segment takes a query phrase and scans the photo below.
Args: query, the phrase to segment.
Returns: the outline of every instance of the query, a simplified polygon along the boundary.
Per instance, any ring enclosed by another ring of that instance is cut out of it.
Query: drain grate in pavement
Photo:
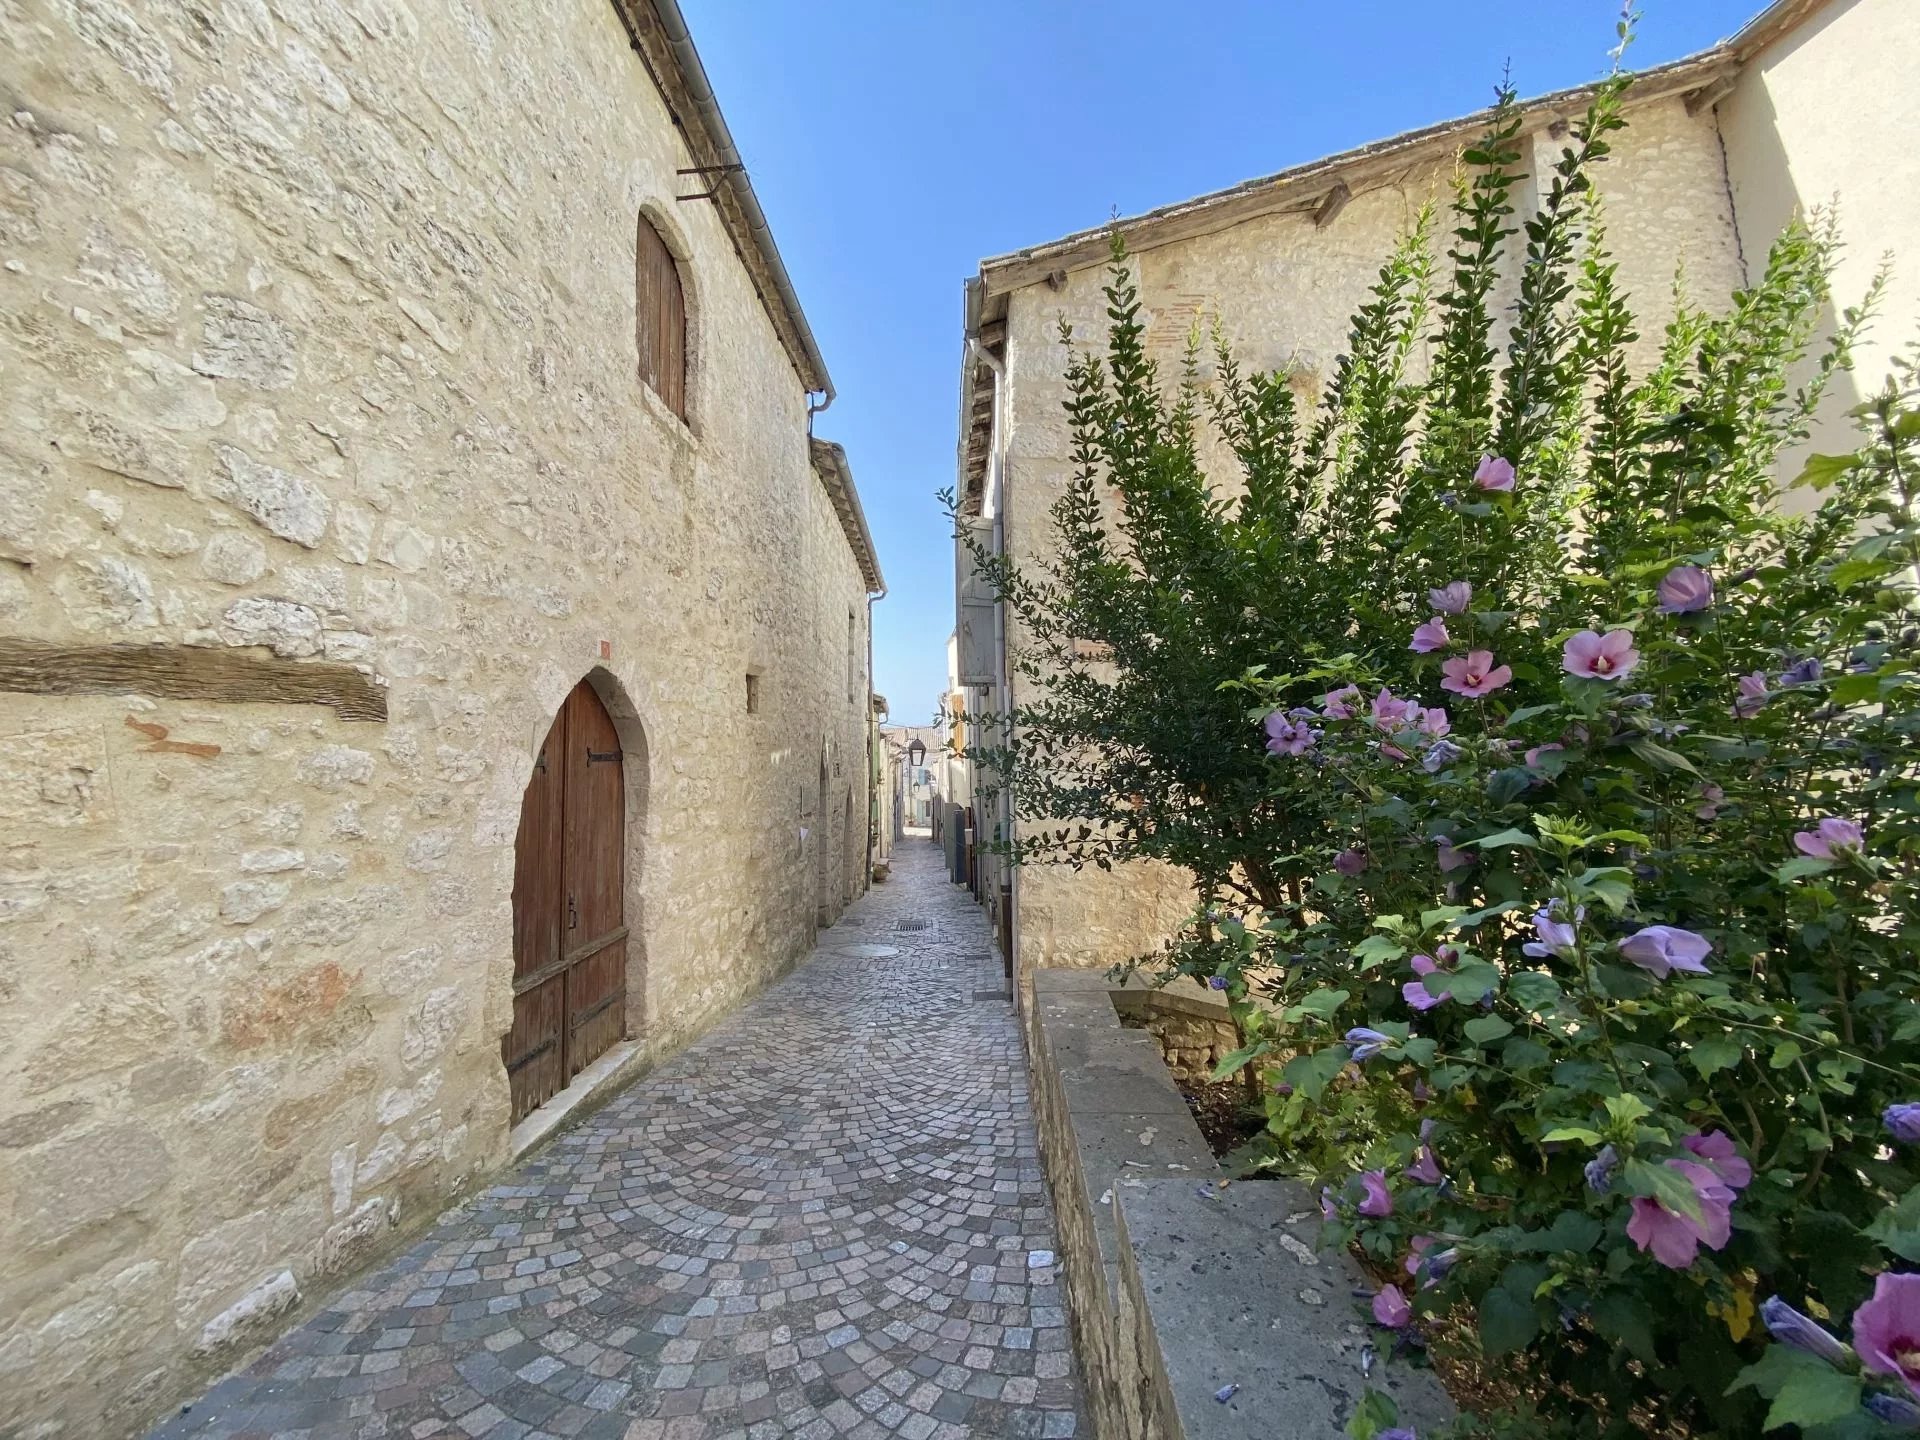
[[[894,929],[901,932],[910,931],[918,931],[930,928],[930,922],[924,918],[903,918],[895,922]]]

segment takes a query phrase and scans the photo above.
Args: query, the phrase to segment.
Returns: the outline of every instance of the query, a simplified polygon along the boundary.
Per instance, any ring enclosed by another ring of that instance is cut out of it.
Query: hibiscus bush
[[[1207,376],[1197,344],[1170,388],[1145,353],[1138,297],[1117,244],[1104,346],[1075,352],[1070,371],[1079,472],[1055,511],[1060,556],[1042,577],[978,556],[1035,642],[1021,660],[1032,694],[988,754],[1028,823],[1022,859],[1075,858],[1063,814],[1097,815],[1101,861],[1179,856],[1139,814],[1197,817],[1207,841],[1193,926],[1145,966],[1226,990],[1247,1042],[1221,1069],[1259,1074],[1270,1131],[1249,1166],[1311,1177],[1334,1239],[1363,1253],[1380,1281],[1370,1310],[1394,1344],[1525,1377],[1505,1404],[1507,1433],[1864,1436],[1920,1427],[1920,1120],[1920,608],[1920,407],[1907,369],[1858,409],[1859,448],[1782,470],[1865,318],[1870,295],[1813,355],[1835,234],[1819,217],[1783,234],[1754,285],[1711,309],[1682,300],[1659,340],[1645,344],[1608,252],[1599,185],[1627,80],[1601,85],[1523,223],[1513,216],[1521,122],[1506,93],[1463,164],[1446,218],[1425,212],[1386,261],[1318,407],[1307,412],[1284,377],[1243,374],[1222,344]],[[1524,249],[1515,308],[1496,322],[1489,301],[1511,245]],[[1198,457],[1210,423],[1233,451],[1238,474],[1210,477]],[[1375,1394],[1353,1420],[1356,1436],[1394,1434],[1390,1404]],[[1219,753],[1223,712],[1258,769]],[[1181,746],[1204,732],[1204,769]]]

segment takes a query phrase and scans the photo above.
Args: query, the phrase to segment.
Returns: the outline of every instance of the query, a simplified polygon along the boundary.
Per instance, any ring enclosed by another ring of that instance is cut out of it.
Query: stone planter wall
[[[1062,1268],[1095,1440],[1338,1440],[1363,1388],[1361,1352],[1371,1336],[1353,1292],[1363,1279],[1347,1256],[1317,1252],[1318,1211],[1302,1188],[1286,1180],[1217,1184],[1224,1178],[1172,1079],[1157,1034],[1193,1040],[1197,1024],[1232,1033],[1224,1005],[1198,986],[1162,991],[1114,986],[1098,971],[1051,969],[1036,971],[1026,1022],[1042,1157],[1058,1215]],[[1375,1368],[1374,1379],[1398,1399],[1403,1424],[1431,1428],[1451,1417],[1453,1409],[1431,1374],[1397,1364]],[[1146,1025],[1123,1026],[1118,1007],[1123,1007]]]

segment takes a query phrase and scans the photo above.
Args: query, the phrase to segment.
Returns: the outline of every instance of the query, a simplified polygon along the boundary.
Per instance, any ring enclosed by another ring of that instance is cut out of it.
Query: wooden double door
[[[512,1119],[516,1122],[549,1098],[622,1037],[625,1023],[627,926],[624,914],[625,814],[624,758],[612,719],[591,687],[583,681],[571,692],[546,737],[524,795],[517,838],[513,895],[514,947],[514,1021],[501,1046],[511,1088]]]

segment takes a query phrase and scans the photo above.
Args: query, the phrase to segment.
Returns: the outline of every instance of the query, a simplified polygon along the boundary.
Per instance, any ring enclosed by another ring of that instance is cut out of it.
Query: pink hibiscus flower
[[[1393,1329],[1403,1329],[1411,1322],[1412,1314],[1409,1301],[1396,1285],[1384,1286],[1374,1297],[1371,1306],[1375,1320],[1383,1326]]]
[[[1674,1269],[1687,1269],[1694,1263],[1700,1243],[1715,1251],[1723,1249],[1730,1239],[1730,1210],[1736,1194],[1709,1165],[1672,1158],[1664,1163],[1687,1179],[1698,1200],[1701,1213],[1698,1221],[1669,1210],[1656,1199],[1636,1196],[1631,1203],[1632,1214],[1627,1229],[1628,1236],[1644,1252],[1651,1252],[1659,1263]]]
[[[1625,629],[1614,629],[1604,635],[1592,630],[1581,631],[1568,639],[1563,648],[1563,670],[1572,675],[1611,681],[1623,678],[1639,664],[1640,656],[1633,643],[1633,633]]]
[[[1458,657],[1443,662],[1441,688],[1469,697],[1480,697],[1505,686],[1513,679],[1510,667],[1503,665],[1495,666],[1492,651],[1474,650],[1464,657]]]
[[[1855,1311],[1852,1322],[1854,1346],[1866,1370],[1899,1379],[1915,1397],[1920,1397],[1920,1274],[1883,1273],[1876,1278],[1874,1294]]]
[[[1434,609],[1444,615],[1457,615],[1465,613],[1471,600],[1472,588],[1469,582],[1462,580],[1451,582],[1441,588],[1429,590],[1429,600]]]
[[[1474,476],[1475,486],[1484,491],[1512,492],[1515,484],[1515,468],[1506,458],[1490,455],[1482,456]]]

